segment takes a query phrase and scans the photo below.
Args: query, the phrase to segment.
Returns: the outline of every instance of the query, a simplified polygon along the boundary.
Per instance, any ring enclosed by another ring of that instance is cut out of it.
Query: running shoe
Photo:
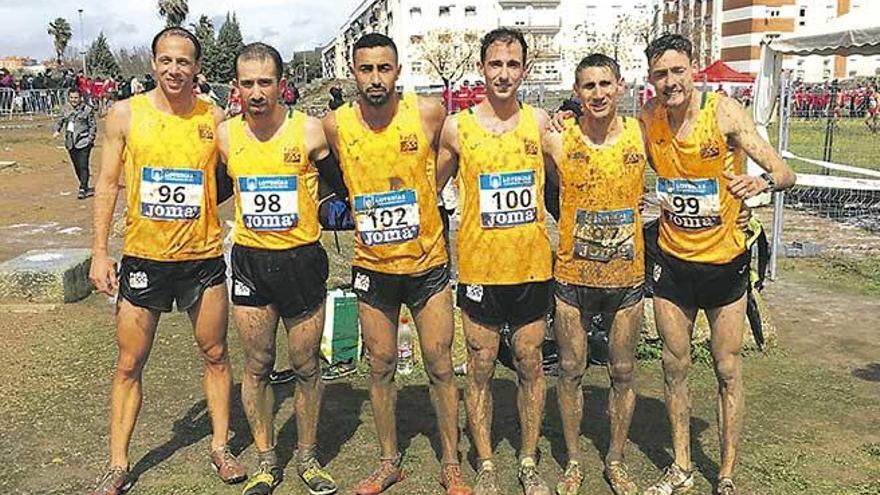
[[[446,495],[472,495],[472,491],[462,479],[460,464],[456,463],[449,463],[442,466],[440,474],[440,483],[446,490]]]
[[[378,495],[394,484],[400,481],[404,478],[404,473],[400,465],[403,456],[399,453],[394,459],[382,459],[379,465],[372,474],[358,483],[355,488],[356,495]]]
[[[274,490],[283,480],[283,471],[277,465],[273,465],[267,462],[261,462],[257,472],[253,475],[249,477],[248,481],[243,490],[241,495],[270,495]]]
[[[721,478],[719,481],[715,491],[715,495],[736,495],[737,491],[734,483],[731,478]]]
[[[523,495],[551,495],[550,490],[546,483],[542,480],[538,473],[534,459],[530,457],[526,457],[520,462],[519,473],[518,477],[523,490]]]
[[[220,478],[224,483],[233,484],[244,481],[247,477],[246,469],[231,452],[227,445],[221,448],[212,450],[210,455],[211,463]]]
[[[106,473],[102,477],[98,479],[96,488],[91,493],[91,495],[122,495],[130,489],[135,479],[131,475],[128,468],[116,467],[110,467]]]
[[[355,373],[358,370],[354,360],[346,362],[342,362],[326,367],[322,372],[322,380],[327,381],[331,381],[345,377]]]
[[[292,369],[287,369],[283,370],[274,370],[270,372],[268,378],[271,385],[277,385],[287,383],[295,379],[295,375]]]
[[[633,482],[626,466],[622,461],[612,461],[606,465],[603,473],[605,478],[615,495],[637,495],[638,491],[636,484]]]
[[[576,461],[569,461],[565,471],[561,479],[558,483],[556,489],[557,495],[577,495],[584,480],[584,476],[581,470],[580,464]]]
[[[86,199],[87,195],[87,194],[86,190],[83,189],[79,189],[77,194],[77,198],[78,200],[82,200]]]
[[[329,473],[321,467],[316,457],[311,456],[307,458],[300,460],[297,467],[297,471],[300,477],[306,484],[311,495],[331,495],[337,493],[337,485]]]
[[[474,493],[474,495],[497,495],[501,492],[498,487],[498,481],[497,476],[493,462],[490,460],[483,460],[477,472]]]
[[[668,495],[685,493],[691,489],[694,483],[692,471],[686,471],[682,469],[674,463],[665,469],[664,473],[660,479],[653,485],[646,490],[642,495]]]

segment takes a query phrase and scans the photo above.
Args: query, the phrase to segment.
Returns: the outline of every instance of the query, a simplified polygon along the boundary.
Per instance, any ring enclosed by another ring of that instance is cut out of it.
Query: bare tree
[[[479,52],[479,33],[475,31],[441,29],[430,31],[422,38],[415,42],[416,48],[420,54],[420,59],[426,63],[428,67],[423,67],[422,72],[441,78],[448,95],[451,91],[451,85],[459,80],[473,67]],[[452,101],[449,97],[447,105]]]

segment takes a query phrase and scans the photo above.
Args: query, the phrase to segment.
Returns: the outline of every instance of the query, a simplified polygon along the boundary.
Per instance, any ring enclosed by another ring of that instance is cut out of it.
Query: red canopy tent
[[[717,60],[694,75],[694,81],[717,82],[742,83],[754,83],[755,78],[751,75],[738,72],[730,67],[720,60]]]

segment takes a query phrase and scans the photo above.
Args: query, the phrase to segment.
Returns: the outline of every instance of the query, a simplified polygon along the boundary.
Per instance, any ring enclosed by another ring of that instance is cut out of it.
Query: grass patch
[[[880,296],[880,256],[844,256],[824,256],[813,258],[780,258],[780,269],[787,274],[816,280],[835,289],[867,295],[875,295]]]
[[[870,132],[861,119],[845,119],[840,121],[835,131],[832,149],[832,162],[846,164],[871,169],[880,170],[880,147],[876,146],[877,135]],[[789,138],[789,150],[796,155],[818,160],[822,160],[826,130],[826,120],[792,120]],[[797,173],[821,174],[827,169],[796,160],[788,161]],[[768,129],[772,144],[776,148],[778,140],[778,126],[774,123]],[[832,175],[848,175],[833,170]]]

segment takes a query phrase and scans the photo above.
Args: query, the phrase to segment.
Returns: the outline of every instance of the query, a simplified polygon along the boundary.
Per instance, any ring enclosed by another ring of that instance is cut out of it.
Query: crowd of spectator
[[[476,81],[472,86],[468,80],[464,80],[454,92],[451,87],[443,91],[443,99],[447,109],[454,113],[460,111],[467,109],[481,102],[486,96],[486,90],[483,81]]]
[[[792,114],[796,117],[806,119],[818,119],[831,117],[838,118],[864,118],[868,121],[873,119],[877,112],[878,100],[875,81],[849,81],[839,82],[835,80],[830,82],[810,84],[800,83],[795,86],[792,101]]]

